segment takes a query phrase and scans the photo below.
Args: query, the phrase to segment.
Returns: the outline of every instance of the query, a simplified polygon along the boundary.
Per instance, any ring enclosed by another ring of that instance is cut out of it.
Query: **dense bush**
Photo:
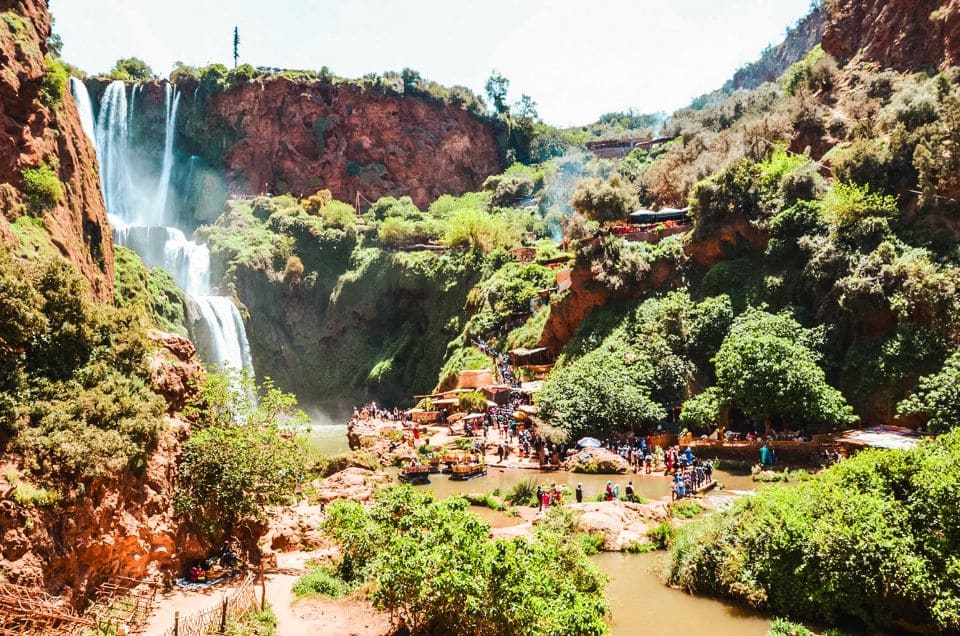
[[[207,374],[197,397],[192,401],[187,413],[197,421],[198,428],[184,445],[180,466],[180,481],[175,500],[176,512],[196,529],[216,538],[222,532],[231,533],[240,521],[263,518],[265,506],[288,501],[297,484],[303,480],[308,454],[305,440],[296,428],[308,420],[298,408],[293,396],[277,389],[267,380],[258,388],[249,374],[232,371]]]
[[[960,586],[954,573],[960,542],[957,493],[960,485],[960,436],[952,433],[908,451],[865,451],[808,481],[789,488],[772,486],[737,502],[731,510],[713,515],[683,530],[674,546],[669,574],[670,582],[689,591],[717,595],[784,615],[894,632],[908,624],[915,630],[942,633],[960,630]]]
[[[472,391],[459,394],[458,398],[461,411],[468,413],[482,413],[486,412],[487,406],[487,400],[483,393],[478,391]]]
[[[824,372],[818,364],[820,357],[813,347],[820,336],[814,331],[805,330],[787,313],[775,315],[763,311],[750,309],[736,319],[715,358],[718,393],[714,392],[687,407],[688,417],[698,420],[713,414],[718,397],[735,406],[748,417],[768,424],[774,416],[789,428],[812,426],[843,426],[855,420],[851,409],[840,392],[827,384]]]
[[[96,305],[89,301],[86,283],[68,263],[52,258],[25,265],[2,253],[0,259],[0,356],[0,427],[25,456],[25,465],[48,481],[113,477],[128,468],[140,469],[160,432],[164,401],[150,389],[148,359],[150,348],[145,336],[145,321],[140,311]]]
[[[592,220],[603,223],[625,222],[629,214],[634,211],[636,203],[636,197],[628,186],[616,175],[608,179],[588,179],[579,184],[572,200],[573,207],[580,213]]]
[[[489,526],[468,510],[468,501],[459,497],[436,502],[432,494],[405,486],[378,491],[371,511],[354,502],[337,502],[329,507],[325,526],[340,546],[342,557],[340,572],[348,580],[369,582],[373,604],[403,619],[414,635],[458,632],[463,634],[598,635],[610,633],[604,619],[603,578],[585,557],[578,541],[571,537],[568,520],[560,519],[538,524],[533,539],[488,540]]]
[[[135,57],[118,59],[107,75],[110,79],[126,81],[148,81],[153,78],[153,70],[142,60]]]
[[[62,201],[64,196],[63,185],[59,179],[57,163],[45,162],[36,167],[25,168],[22,173],[23,191],[27,198],[31,212],[38,214],[53,207]]]
[[[55,108],[61,101],[67,89],[68,79],[68,72],[66,66],[61,60],[49,56],[45,59],[47,70],[42,79],[40,90],[40,100],[42,104],[48,108]]]
[[[938,373],[921,378],[913,394],[897,406],[899,415],[919,417],[927,430],[935,434],[947,432],[960,427],[960,353],[955,353],[945,361],[942,369]]]

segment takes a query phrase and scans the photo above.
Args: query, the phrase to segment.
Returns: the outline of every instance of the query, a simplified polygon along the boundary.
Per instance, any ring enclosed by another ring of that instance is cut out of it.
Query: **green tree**
[[[608,179],[592,178],[580,182],[573,196],[572,203],[575,210],[588,218],[601,223],[625,222],[636,204],[636,198],[633,192],[622,180],[617,174]]]
[[[817,338],[815,333],[804,329],[786,312],[774,315],[761,310],[750,309],[735,320],[715,359],[717,384],[724,398],[748,416],[767,423],[775,416],[782,418],[788,425],[817,425],[838,426],[854,422],[852,410],[838,391],[827,384],[824,372],[818,365],[819,358],[809,345]]]
[[[147,81],[153,78],[153,71],[144,61],[136,57],[118,59],[111,70],[108,75],[111,79],[129,81]]]
[[[296,406],[296,398],[275,388],[268,379],[258,388],[249,373],[230,371],[209,374],[187,414],[196,419],[200,428],[185,444],[180,464],[180,484],[176,496],[176,511],[196,528],[212,537],[224,532],[229,533],[243,520],[263,518],[264,506],[285,503],[303,478],[308,454],[306,443],[298,428],[308,419]]]
[[[491,74],[486,83],[485,88],[487,95],[496,113],[503,114],[509,111],[506,101],[510,82],[506,77],[494,70]]]
[[[897,410],[899,415],[919,417],[930,432],[936,434],[943,433],[960,427],[960,352],[956,352],[947,359],[939,372],[920,378],[918,385],[912,394],[898,405]]]
[[[586,558],[572,531],[571,518],[555,519],[557,512],[536,528],[534,539],[488,540],[489,526],[468,510],[468,502],[460,496],[437,502],[431,493],[404,486],[377,491],[373,508],[368,510],[356,502],[335,502],[330,508],[325,526],[341,549],[340,573],[350,581],[373,583],[371,597],[376,606],[404,619],[414,635],[446,633],[485,634],[599,636],[609,633],[604,618],[606,607],[603,596],[604,579]]]
[[[240,41],[238,27],[235,25],[233,33],[233,50],[234,68],[238,67],[239,51],[239,47]]]

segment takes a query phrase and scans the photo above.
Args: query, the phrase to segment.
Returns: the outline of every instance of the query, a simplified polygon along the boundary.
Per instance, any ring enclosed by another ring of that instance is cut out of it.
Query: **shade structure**
[[[589,437],[585,437],[580,439],[577,443],[578,446],[582,448],[598,448],[602,446],[601,442],[595,438]]]

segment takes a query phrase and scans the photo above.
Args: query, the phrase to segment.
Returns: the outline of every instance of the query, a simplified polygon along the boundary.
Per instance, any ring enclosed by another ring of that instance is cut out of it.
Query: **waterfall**
[[[184,229],[168,222],[167,207],[179,208],[186,201],[170,194],[175,154],[175,129],[180,94],[170,82],[164,85],[164,137],[159,175],[140,175],[137,171],[143,163],[130,142],[130,130],[139,130],[135,105],[144,101],[143,86],[134,85],[127,100],[126,85],[118,80],[108,85],[101,98],[98,116],[94,122],[91,106],[87,111],[96,145],[102,188],[116,243],[135,251],[149,267],[161,267],[168,271],[188,296],[188,302],[197,320],[190,325],[192,335],[207,363],[252,370],[251,354],[241,314],[230,298],[213,295],[210,277],[210,255],[207,246],[188,239]],[[90,101],[83,83],[70,79],[79,108],[84,96]]]
[[[165,218],[166,205],[169,191],[170,178],[173,165],[173,147],[176,117],[180,98],[180,94],[172,84],[165,83],[165,122],[164,145],[161,174],[156,193],[153,203],[155,207],[151,218],[161,220]]]
[[[108,85],[101,98],[99,114],[96,124],[96,149],[100,170],[101,186],[106,206],[108,212],[126,221],[130,221],[128,205],[133,194],[132,185],[128,171],[129,161],[127,106],[125,84],[118,80]]]
[[[220,366],[231,366],[239,369],[252,368],[250,350],[241,316],[238,309],[229,298],[217,296],[195,296],[190,299],[196,304],[203,318],[211,351],[211,358],[215,359]]]
[[[92,103],[85,85],[82,81],[74,77],[69,77],[69,86],[77,107],[82,128],[85,133],[92,143],[96,144],[96,138],[95,127]]]

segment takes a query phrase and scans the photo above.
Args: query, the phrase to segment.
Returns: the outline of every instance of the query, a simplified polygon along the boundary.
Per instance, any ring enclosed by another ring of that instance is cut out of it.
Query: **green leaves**
[[[467,510],[467,501],[459,497],[437,502],[431,494],[404,486],[378,491],[374,508],[368,511],[355,502],[336,502],[330,506],[325,526],[342,549],[341,574],[350,581],[372,581],[371,598],[377,606],[403,617],[414,633],[506,634],[600,635],[609,633],[604,619],[603,578],[586,559],[577,541],[558,529],[567,527],[566,521],[549,519],[537,528],[535,540],[488,540],[489,526]]]
[[[795,487],[768,487],[738,502],[732,509],[694,524],[680,533],[674,548],[669,572],[670,582],[691,591],[713,593],[794,617],[831,622],[855,621],[872,630],[896,631],[896,621],[909,622],[921,631],[946,632],[960,629],[960,586],[956,579],[957,557],[960,539],[960,436],[954,432],[909,451],[866,451]]]
[[[938,373],[922,377],[913,393],[897,406],[898,415],[919,417],[924,422],[927,429],[933,433],[943,433],[960,427],[960,352],[956,352],[945,361],[942,369]]]
[[[825,425],[843,425],[854,421],[852,410],[838,391],[827,384],[824,371],[818,366],[819,355],[807,344],[816,342],[821,336],[815,331],[803,329],[787,312],[775,315],[760,310],[750,309],[735,320],[715,359],[718,391],[691,404],[688,410],[689,417],[706,415],[709,408],[714,408],[719,397],[734,405],[749,417],[761,420],[777,416],[788,426]]]
[[[191,415],[199,420],[200,428],[185,444],[180,464],[181,485],[177,493],[176,510],[197,528],[213,536],[222,531],[230,531],[240,520],[262,518],[264,506],[285,503],[302,480],[308,452],[304,438],[298,434],[297,427],[306,421],[306,416],[296,408],[296,398],[273,387],[269,379],[257,390],[249,373],[234,373],[212,373],[207,376],[199,397],[192,406]]]

